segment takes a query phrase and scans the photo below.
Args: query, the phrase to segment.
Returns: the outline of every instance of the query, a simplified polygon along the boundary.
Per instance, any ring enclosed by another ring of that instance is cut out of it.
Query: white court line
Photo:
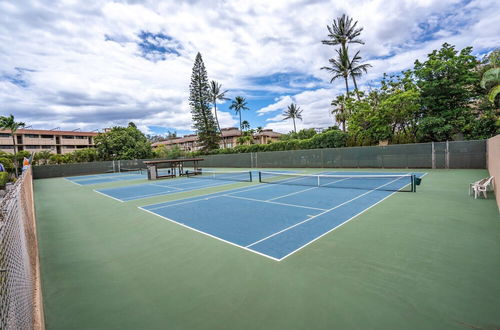
[[[81,186],[83,186],[75,181],[73,181],[67,178],[63,178],[66,180],[76,185]]]
[[[148,183],[155,186],[163,187],[168,188],[169,188],[177,190],[185,190],[182,188],[180,188],[168,185],[163,185],[155,183]],[[127,186],[125,187],[129,187],[131,186]]]
[[[137,207],[140,209],[144,211],[164,219],[181,226],[191,230],[221,241],[240,248],[245,250],[265,257],[271,259],[275,261],[279,261],[279,259],[273,257],[245,247],[229,241],[225,240],[221,238],[205,232],[196,229],[184,224],[163,216],[145,209],[141,207]]]
[[[311,209],[316,210],[325,211],[326,209],[312,207],[296,205],[295,204],[291,204],[276,202],[269,201],[256,199],[243,197],[231,195],[230,194],[226,194],[221,196],[234,198],[238,199],[247,200],[258,202],[274,204],[287,206],[299,208]]]
[[[117,198],[111,196],[101,192],[94,189],[93,190],[93,191],[104,196],[111,198],[120,202],[124,203],[124,200],[121,200]]]
[[[229,190],[212,193],[205,194],[199,196],[208,196],[216,194],[218,195],[214,197],[217,197],[228,192],[232,193],[236,193],[250,191],[264,188],[269,187],[269,188],[273,188],[272,186],[265,184],[260,184],[255,187],[244,189],[242,187],[238,188],[229,189]],[[142,207],[145,207],[162,204],[168,203],[172,202],[170,201],[167,202],[157,203],[145,205]],[[168,205],[159,207],[157,208],[168,207]],[[182,198],[179,200],[184,200],[188,198]],[[192,200],[195,201],[204,199],[206,198],[201,199]],[[188,203],[192,201],[190,201],[185,202]],[[193,198],[195,197],[190,197]]]
[[[272,234],[257,241],[251,244],[246,246],[246,247],[250,247],[266,240],[277,235],[289,230],[300,225],[310,221],[322,215],[332,211],[340,207],[360,198],[370,193],[371,193],[377,189],[387,185],[391,183],[400,179],[402,178],[398,178],[389,182],[379,186],[374,189],[373,189],[355,197],[332,208],[326,210],[316,215],[290,226]]]
[[[126,202],[145,198],[150,197],[165,195],[167,195],[173,191],[171,190],[165,190],[167,191],[158,192],[150,194],[147,194],[129,197],[125,197],[122,201]],[[180,192],[178,193],[190,191],[201,188],[214,187],[219,186],[224,184],[218,184],[216,185],[208,185],[195,187],[192,189],[173,188],[171,189],[176,189],[178,190],[174,193]],[[126,189],[131,187],[129,186],[124,186],[123,187],[119,187],[117,188],[122,188]],[[163,186],[157,185],[155,186],[163,187],[168,189],[168,186]],[[104,195],[108,196],[104,192],[103,195]],[[109,196],[109,197],[116,199],[116,198]],[[110,189],[116,189],[114,188],[107,188]]]
[[[156,210],[169,207],[172,206],[187,204],[204,200],[206,200],[223,196],[224,195],[215,195],[217,196],[205,197],[194,200],[192,200],[181,202],[165,205],[149,209],[150,210]],[[149,206],[151,205],[145,205],[147,206],[143,206],[143,208]],[[157,205],[158,203],[156,204],[150,204],[153,205]],[[162,204],[161,202],[160,204]]]

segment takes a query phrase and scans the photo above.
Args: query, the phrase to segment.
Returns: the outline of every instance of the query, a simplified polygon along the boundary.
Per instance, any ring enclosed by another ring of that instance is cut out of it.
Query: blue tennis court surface
[[[284,180],[286,184],[261,184],[177,201],[173,201],[140,207],[141,209],[196,231],[242,248],[276,260],[283,259],[355,217],[386,198],[398,190],[408,185],[407,177],[377,179],[376,184],[372,181],[364,187],[360,182],[348,186],[349,178],[338,179],[342,184],[340,188],[309,186],[308,177],[302,183],[300,178],[283,179],[278,176],[278,180]],[[388,173],[335,172],[327,172],[321,174],[364,175],[379,175]],[[425,173],[411,173],[421,178]]]
[[[66,177],[65,179],[79,185],[91,185],[98,184],[115,182],[132,180],[145,179],[147,178],[147,174],[145,170],[141,171],[137,171],[117,172],[108,173],[91,175],[80,176]],[[169,174],[171,173],[169,169],[158,169],[158,174],[163,175]]]
[[[235,181],[229,181],[214,179],[210,179],[206,178],[202,179],[190,178],[182,178],[178,179],[172,179],[160,180],[149,183],[124,186],[112,188],[98,189],[94,190],[99,193],[120,201],[123,202],[146,198],[183,192],[231,184],[235,184]]]

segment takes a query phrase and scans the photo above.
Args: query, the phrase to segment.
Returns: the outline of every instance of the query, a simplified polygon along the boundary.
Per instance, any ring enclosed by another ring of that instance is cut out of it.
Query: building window
[[[13,145],[0,145],[0,149],[13,149]]]
[[[42,146],[34,145],[29,145],[25,146],[26,149],[30,149],[31,150],[36,149],[40,149],[41,147]]]
[[[37,134],[24,134],[24,137],[29,138],[39,138],[39,135]]]
[[[87,139],[87,137],[85,136],[75,136],[76,139]]]
[[[0,133],[0,137],[11,137],[11,135],[7,133]]]
[[[53,139],[54,136],[52,135],[41,135],[41,138],[46,139]]]
[[[62,138],[65,139],[74,139],[75,137],[76,136],[68,135],[63,135]]]

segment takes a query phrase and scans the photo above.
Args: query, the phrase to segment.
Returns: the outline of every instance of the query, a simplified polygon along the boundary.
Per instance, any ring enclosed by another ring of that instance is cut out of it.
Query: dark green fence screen
[[[200,166],[205,167],[269,168],[420,168],[465,168],[486,168],[486,140],[477,141],[459,141],[428,143],[380,146],[335,148],[247,153],[211,155],[201,156],[204,160],[200,162]],[[145,167],[143,160],[122,160],[116,161],[34,166],[34,178],[44,178],[112,172],[122,172]]]

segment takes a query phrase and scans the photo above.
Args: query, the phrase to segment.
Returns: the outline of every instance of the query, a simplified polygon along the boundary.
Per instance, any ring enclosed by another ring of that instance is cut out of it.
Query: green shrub
[[[12,159],[11,159],[4,157],[0,157],[0,163],[3,164],[4,167],[7,172],[12,173],[14,170],[14,165]]]
[[[0,187],[4,187],[9,180],[9,174],[6,172],[0,172]]]

